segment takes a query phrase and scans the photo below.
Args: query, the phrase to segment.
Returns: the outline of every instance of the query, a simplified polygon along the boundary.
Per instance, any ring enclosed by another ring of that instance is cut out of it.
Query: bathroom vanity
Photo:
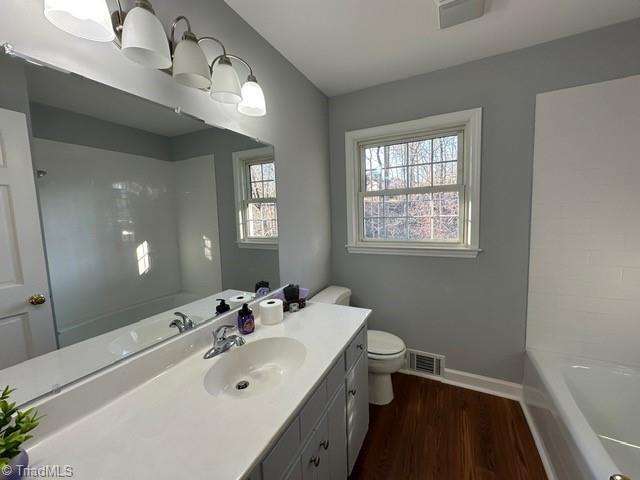
[[[29,451],[32,466],[67,465],[72,467],[76,478],[109,479],[114,477],[166,479],[183,478],[213,478],[217,480],[346,479],[355,462],[368,428],[368,395],[366,325],[370,310],[310,302],[305,309],[293,314],[286,314],[283,323],[264,327],[258,317],[256,332],[245,337],[246,343],[208,360],[201,358],[211,344],[211,331],[218,326],[235,321],[235,312],[193,330],[37,402],[34,406],[46,416]]]

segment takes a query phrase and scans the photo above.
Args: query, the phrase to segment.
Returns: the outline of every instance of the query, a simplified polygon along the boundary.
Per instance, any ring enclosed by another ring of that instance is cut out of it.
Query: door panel
[[[0,185],[0,258],[7,259],[6,261],[0,262],[0,288],[4,288],[23,283],[22,273],[20,264],[18,260],[19,256],[19,252],[17,246],[17,237],[15,229],[15,214],[11,200],[11,193],[8,185]]]
[[[36,306],[28,304],[29,297],[34,294],[42,294],[49,298],[46,268],[28,135],[25,115],[21,113],[0,109],[0,339],[0,369],[56,349],[55,332],[50,302]]]
[[[0,357],[0,370],[14,364],[29,359],[31,354],[28,348],[30,342],[28,338],[28,316],[24,314],[14,315],[6,317],[0,317],[0,351],[2,354]],[[4,364],[5,360],[12,363]],[[1,389],[5,386],[0,386]]]

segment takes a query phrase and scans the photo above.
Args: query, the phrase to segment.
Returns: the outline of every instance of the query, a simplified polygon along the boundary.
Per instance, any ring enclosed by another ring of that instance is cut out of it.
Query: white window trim
[[[416,120],[346,132],[345,138],[348,238],[346,248],[348,253],[451,257],[475,258],[481,250],[479,246],[479,231],[481,164],[481,148],[482,108],[477,108],[463,111],[433,116]],[[359,191],[360,187],[360,144],[388,137],[420,134],[430,130],[440,130],[462,126],[464,130],[464,155],[463,182],[465,186],[465,195],[468,200],[465,204],[466,222],[464,243],[453,245],[439,244],[427,245],[423,243],[362,241],[360,237]]]
[[[260,148],[240,151],[232,153],[234,184],[235,207],[236,229],[237,238],[236,242],[239,248],[273,250],[278,250],[278,238],[261,239],[255,238],[246,239],[242,237],[242,225],[243,205],[244,199],[247,194],[246,175],[244,169],[247,161],[249,161],[260,158],[274,157],[274,151],[273,147],[264,147]],[[276,183],[277,181],[277,170],[276,172]]]

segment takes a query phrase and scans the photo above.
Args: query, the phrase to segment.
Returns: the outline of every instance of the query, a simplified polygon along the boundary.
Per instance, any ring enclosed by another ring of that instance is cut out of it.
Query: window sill
[[[482,250],[480,248],[451,246],[453,247],[439,246],[428,247],[418,246],[388,245],[346,245],[347,253],[356,254],[398,255],[413,256],[448,257],[457,258],[476,258]]]
[[[278,242],[258,242],[242,241],[238,241],[237,244],[239,248],[248,249],[274,250],[278,249]]]

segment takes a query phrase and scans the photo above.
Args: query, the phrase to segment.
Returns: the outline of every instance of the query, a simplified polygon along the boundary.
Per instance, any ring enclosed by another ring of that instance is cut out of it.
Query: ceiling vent
[[[443,29],[478,18],[484,15],[485,7],[485,0],[435,0],[436,5],[439,13],[439,27]]]
[[[408,350],[406,369],[423,375],[434,376],[443,376],[444,370],[445,356],[413,350]]]

